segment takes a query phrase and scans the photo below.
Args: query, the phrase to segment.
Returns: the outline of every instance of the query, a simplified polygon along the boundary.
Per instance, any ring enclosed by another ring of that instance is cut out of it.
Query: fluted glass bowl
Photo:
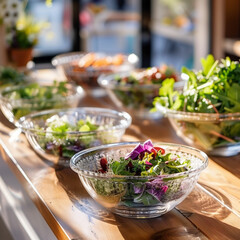
[[[128,113],[115,111],[113,110],[103,108],[83,107],[84,108],[63,109],[59,109],[43,111],[22,117],[17,123],[17,125],[25,134],[30,144],[36,152],[46,159],[56,164],[67,166],[69,166],[69,159],[76,153],[87,148],[104,144],[119,142],[126,129],[131,123],[131,117]],[[90,130],[85,124],[82,128],[78,127],[79,121],[83,122],[84,121],[89,122],[92,127]],[[74,128],[70,128],[71,125]]]
[[[175,130],[178,136],[179,136],[187,143],[192,146],[199,148],[203,150],[209,154],[217,156],[230,156],[237,155],[240,151],[240,113],[217,114],[215,113],[196,113],[179,111],[171,110],[158,104],[156,104],[157,109],[165,115],[169,120],[172,126]]]
[[[104,73],[111,73],[115,72],[128,71],[134,68],[134,67],[138,62],[138,57],[134,54],[127,55],[119,54],[94,53],[76,52],[70,52],[72,53],[62,54],[58,55],[52,59],[52,65],[56,67],[59,72],[64,74],[69,81],[72,81],[83,87],[84,89],[88,90],[92,88],[100,88],[97,82],[97,78]]]
[[[36,83],[41,87],[36,89],[33,87],[34,82],[30,82],[22,85],[16,86],[7,87],[0,90],[0,96],[1,110],[7,119],[11,122],[15,124],[21,117],[31,113],[43,110],[50,109],[57,109],[62,108],[77,107],[80,100],[84,95],[84,90],[79,86],[77,86],[73,83],[65,83],[66,91],[62,92],[61,86],[59,93],[57,87],[53,87],[53,81],[40,81]],[[51,88],[51,94],[46,92]],[[46,91],[44,95],[42,91]]]
[[[122,85],[115,78],[119,78],[123,79],[130,76],[135,72],[139,73],[145,71],[145,69],[135,69],[137,70],[120,73],[108,74],[101,75],[98,79],[98,82],[101,87],[105,88],[109,96],[112,100],[116,106],[125,111],[129,112],[130,114],[142,119],[157,119],[162,117],[162,113],[158,112],[151,113],[150,111],[153,107],[153,99],[159,95],[159,89],[161,86],[161,84],[138,84],[134,85],[130,84],[126,84]],[[184,81],[180,81],[175,83],[175,89],[182,89]]]
[[[164,148],[168,154],[169,153],[186,157],[191,161],[191,170],[184,172],[166,175],[152,176],[125,176],[115,175],[112,173],[99,173],[100,166],[99,161],[103,156],[109,161],[113,159],[119,161],[119,158],[127,155],[138,143],[125,142],[96,147],[82,151],[73,156],[70,161],[70,166],[78,175],[83,185],[92,198],[109,210],[119,215],[132,218],[150,218],[157,217],[166,213],[183,201],[193,189],[202,170],[206,168],[208,163],[208,158],[206,154],[199,150],[186,146],[168,143],[154,143],[154,146],[158,146]],[[150,189],[151,187],[151,191],[158,191],[162,199],[152,202],[139,203],[138,199]],[[168,190],[162,194],[161,192],[163,188]],[[136,189],[142,189],[142,191],[136,191]]]

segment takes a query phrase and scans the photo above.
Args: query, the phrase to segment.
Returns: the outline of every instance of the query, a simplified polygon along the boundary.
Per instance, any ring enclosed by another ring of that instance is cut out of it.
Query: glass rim
[[[156,103],[156,108],[165,115],[172,118],[182,120],[188,120],[207,121],[231,121],[240,120],[240,112],[232,113],[203,113],[193,112],[189,112],[174,110],[168,108],[163,106],[159,103]]]
[[[99,151],[110,148],[125,146],[129,145],[130,146],[135,146],[140,143],[141,144],[144,142],[120,142],[118,143],[112,143],[86,149],[79,152],[74,155],[70,160],[70,168],[75,172],[85,177],[94,177],[108,179],[126,179],[130,180],[153,179],[160,179],[175,178],[191,174],[195,174],[199,173],[207,167],[209,161],[206,153],[196,148],[185,145],[172,143],[158,142],[153,142],[153,146],[154,145],[158,144],[158,146],[171,146],[175,147],[188,149],[197,153],[201,155],[203,159],[204,160],[201,159],[202,163],[199,167],[183,172],[171,174],[162,175],[154,176],[127,176],[117,175],[111,174],[113,175],[107,175],[103,173],[97,173],[92,171],[81,169],[79,169],[76,165],[76,161],[82,156],[86,154],[88,154],[95,151]]]
[[[108,129],[89,131],[84,132],[76,131],[68,131],[63,134],[68,135],[76,135],[81,136],[99,133],[118,130],[124,129],[128,128],[131,124],[132,120],[131,115],[126,112],[122,111],[122,112],[110,109],[105,108],[87,107],[78,107],[76,108],[75,108],[53,109],[41,111],[29,114],[20,118],[16,123],[16,126],[21,129],[25,132],[34,134],[35,133],[41,133],[39,132],[58,134],[60,135],[62,133],[51,131],[46,131],[46,129],[42,130],[35,129],[32,127],[26,127],[26,124],[31,122],[35,117],[40,117],[49,114],[56,114],[60,112],[65,113],[70,113],[81,112],[86,114],[91,111],[95,111],[96,113],[100,113],[99,117],[102,113],[109,113],[119,117],[126,121],[123,123],[108,128]]]
[[[58,66],[66,64],[68,64],[74,60],[78,60],[78,59],[83,57],[88,54],[93,53],[97,55],[97,56],[108,57],[108,56],[110,57],[115,56],[119,54],[119,55],[121,54],[124,58],[124,63],[130,63],[128,60],[128,58],[131,54],[114,53],[110,54],[105,53],[100,51],[98,52],[90,52],[78,51],[74,51],[72,52],[59,54],[52,58],[51,62],[53,66]],[[68,60],[68,58],[73,58],[75,59]]]

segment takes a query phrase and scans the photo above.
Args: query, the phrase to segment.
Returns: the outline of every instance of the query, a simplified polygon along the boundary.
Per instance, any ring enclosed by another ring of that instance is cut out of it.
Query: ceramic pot
[[[32,56],[33,50],[32,48],[21,49],[23,48],[11,48],[10,50],[11,58],[12,62],[18,67],[25,67],[27,63],[31,60],[32,60],[33,54]]]

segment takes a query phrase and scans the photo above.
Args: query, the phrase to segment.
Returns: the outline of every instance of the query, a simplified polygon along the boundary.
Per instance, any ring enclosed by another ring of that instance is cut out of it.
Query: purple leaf
[[[162,197],[165,193],[166,192],[168,187],[166,186],[164,186],[160,189],[156,189],[154,188],[146,190],[146,191],[158,200],[160,201]]]
[[[46,150],[52,150],[57,146],[52,142],[48,142],[46,145]]]
[[[146,185],[146,191],[160,201],[162,197],[166,192],[168,188],[168,186],[164,185],[161,178],[157,179],[156,179],[150,182],[147,182]]]
[[[142,193],[144,189],[143,185],[139,186],[134,185],[133,190],[134,188],[134,193],[137,194],[141,194]]]

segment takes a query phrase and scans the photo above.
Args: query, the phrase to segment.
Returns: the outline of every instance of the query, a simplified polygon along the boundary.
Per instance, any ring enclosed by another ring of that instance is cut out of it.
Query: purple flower
[[[148,141],[145,141],[143,145],[144,149],[151,152],[151,151],[153,147],[152,141],[150,140],[146,140]]]
[[[149,166],[152,166],[152,163],[148,162],[150,161],[145,161],[145,164]]]
[[[164,185],[161,178],[157,179],[156,179],[150,182],[147,182],[146,185],[146,191],[153,196],[158,200],[160,201],[162,197],[166,192],[168,188],[168,186]]]
[[[138,158],[139,154],[143,153],[148,152],[150,153],[153,147],[153,145],[151,141],[152,140],[148,140],[146,141],[142,144],[138,144],[129,154],[127,154],[125,158],[126,160],[130,158],[133,160],[134,160]]]

